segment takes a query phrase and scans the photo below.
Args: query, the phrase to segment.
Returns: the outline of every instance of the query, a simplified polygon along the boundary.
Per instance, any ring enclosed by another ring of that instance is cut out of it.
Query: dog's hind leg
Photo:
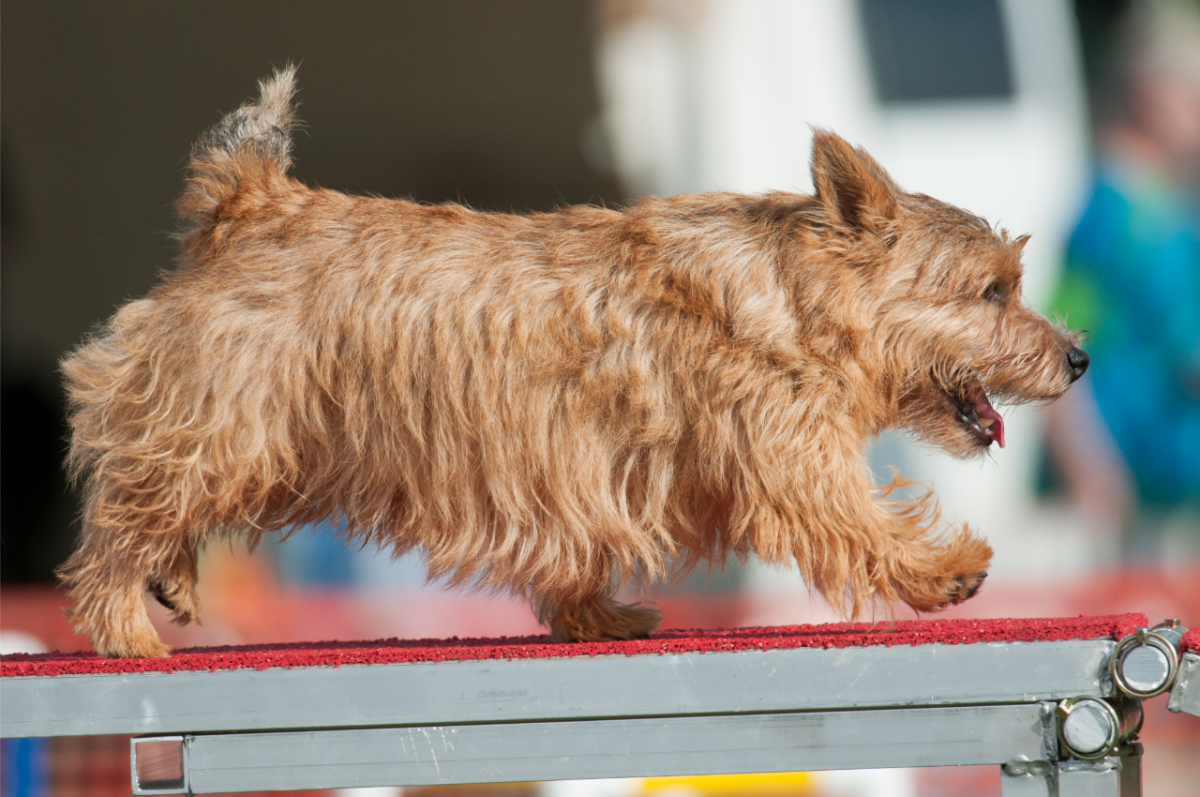
[[[172,557],[164,562],[162,568],[148,579],[147,588],[158,602],[173,612],[173,622],[182,625],[200,621],[200,602],[196,592],[198,551],[195,542],[186,538],[177,548]]]
[[[76,605],[66,612],[76,631],[89,636],[96,651],[108,657],[153,657],[169,655],[170,648],[161,641],[151,622],[145,605],[144,594],[153,575],[160,570],[160,547],[153,535],[128,529],[115,530],[111,527],[97,525],[90,505],[77,549],[59,570],[59,575]]]
[[[657,628],[662,614],[656,609],[639,603],[629,604],[620,603],[607,593],[584,597],[569,597],[549,595],[540,595],[534,598],[534,610],[539,621],[550,629],[552,638],[558,641],[599,641],[644,638]]]

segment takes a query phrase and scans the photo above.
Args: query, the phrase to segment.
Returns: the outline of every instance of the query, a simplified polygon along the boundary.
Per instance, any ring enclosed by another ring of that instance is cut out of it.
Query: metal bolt
[[[1150,629],[1140,628],[1120,641],[1114,650],[1110,664],[1110,670],[1114,681],[1122,692],[1137,698],[1154,696],[1170,689],[1178,668],[1179,661],[1177,647],[1185,629],[1175,620],[1168,620]]]
[[[1056,712],[1060,719],[1059,734],[1064,752],[1075,758],[1086,760],[1095,760],[1111,753],[1123,740],[1134,732],[1134,726],[1140,717],[1140,706],[1136,700],[1131,700],[1127,717],[1129,728],[1123,728],[1122,717],[1110,703],[1096,698],[1080,697],[1061,701]]]
[[[1167,683],[1171,672],[1171,662],[1165,653],[1153,646],[1143,645],[1132,649],[1126,654],[1120,664],[1120,669],[1124,681],[1131,687],[1139,692],[1148,693],[1156,691]]]

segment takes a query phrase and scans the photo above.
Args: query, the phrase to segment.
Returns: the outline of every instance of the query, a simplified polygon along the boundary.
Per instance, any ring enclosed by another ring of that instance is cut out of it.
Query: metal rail
[[[0,731],[4,737],[104,734],[149,734],[130,741],[134,795],[592,778],[967,764],[1001,764],[1004,796],[1140,795],[1139,699],[1170,690],[1169,708],[1200,715],[1200,658],[1193,652],[1178,657],[1179,624],[1163,624],[1118,641],[1094,640],[783,649],[582,658],[456,661],[281,669],[3,678]]]
[[[491,722],[973,704],[1055,700],[1082,695],[1105,697],[1116,694],[1106,667],[1116,643],[1110,640],[1066,641],[816,649],[810,648],[585,658],[460,661],[282,669],[4,678],[0,730],[6,737],[106,734],[163,734]]]
[[[359,786],[450,784],[657,775],[766,772],[882,767],[1003,763],[1020,756],[1044,760],[1046,738],[1053,739],[1053,703],[1020,705],[705,716],[472,725],[451,725],[308,732],[260,733],[184,737],[178,744],[185,749],[186,767],[167,789],[194,793]]]

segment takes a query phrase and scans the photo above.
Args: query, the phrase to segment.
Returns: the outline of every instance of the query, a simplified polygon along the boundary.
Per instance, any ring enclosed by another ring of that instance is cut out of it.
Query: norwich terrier
[[[886,498],[902,479],[879,489],[864,468],[863,447],[878,431],[896,426],[963,458],[1004,443],[1004,423],[993,404],[1051,400],[1063,393],[1088,365],[1074,338],[1021,304],[1022,245],[968,212],[899,188],[869,155],[827,132],[816,132],[811,162],[816,195],[715,193],[640,201],[625,209],[570,207],[548,214],[510,215],[310,189],[289,176],[295,70],[288,68],[261,84],[261,98],[230,114],[197,142],[178,210],[181,222],[179,267],[147,296],[120,308],[105,330],[64,360],[73,434],[68,465],[87,487],[79,547],[59,572],[76,602],[70,618],[105,656],[159,656],[168,653],[148,619],[143,596],[148,588],[183,624],[198,618],[197,549],[220,535],[265,533],[330,519],[344,521],[347,535],[399,554],[420,550],[431,578],[525,595],[558,640],[644,637],[658,625],[658,611],[613,597],[633,577],[660,578],[732,555],[797,566],[810,587],[853,617],[873,598],[932,612],[972,596],[985,576],[992,550],[965,526],[939,532],[936,503],[927,493],[904,503]]]

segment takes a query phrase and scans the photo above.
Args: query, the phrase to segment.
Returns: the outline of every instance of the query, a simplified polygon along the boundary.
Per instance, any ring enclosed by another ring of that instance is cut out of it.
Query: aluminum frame
[[[1096,761],[1059,760],[1057,706],[1069,699],[1125,700],[1110,675],[1114,640],[1057,641],[719,652],[553,659],[484,660],[252,670],[3,678],[0,732],[5,737],[104,734],[150,734],[131,741],[131,774],[135,795],[614,777],[1000,763],[1004,797],[1134,797],[1140,794],[1140,747],[1130,744]],[[163,753],[146,743],[177,743],[182,779],[138,784],[138,751]],[[1169,706],[1200,713],[1200,658],[1186,654]]]
[[[1175,683],[1170,693],[1167,706],[1170,711],[1187,713],[1196,716],[1200,716],[1200,653],[1191,650],[1182,657]]]
[[[108,734],[170,734],[544,720],[1036,702],[1082,696],[1109,697],[1115,694],[1107,664],[1116,643],[1111,640],[1058,641],[815,649],[811,648],[560,659],[483,660],[283,669],[3,678],[0,705],[0,735],[6,737]]]
[[[1002,766],[1001,797],[1141,797],[1141,745],[1133,744],[1125,747],[1115,755],[1092,761],[1069,760],[1063,761],[1033,761],[1015,760]]]

